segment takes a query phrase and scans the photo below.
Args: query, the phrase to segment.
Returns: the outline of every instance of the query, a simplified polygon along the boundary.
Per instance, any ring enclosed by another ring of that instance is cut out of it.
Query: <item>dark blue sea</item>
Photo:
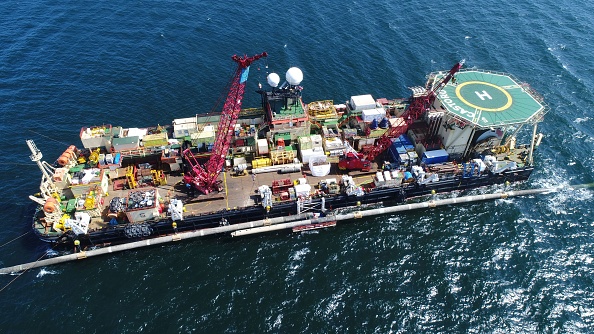
[[[462,333],[583,333],[594,332],[594,214],[592,189],[571,189],[571,185],[594,182],[594,36],[594,2],[561,0],[523,1],[389,1],[385,0],[251,1],[106,1],[6,0],[0,10],[0,267],[34,261],[50,249],[29,233],[34,206],[27,196],[38,191],[40,172],[30,159],[25,139],[34,139],[50,163],[62,153],[66,145],[79,144],[79,129],[84,126],[110,124],[128,127],[168,124],[174,119],[212,111],[235,67],[231,55],[269,52],[269,57],[252,66],[244,106],[258,106],[259,96],[254,92],[269,72],[283,73],[293,65],[302,69],[305,102],[329,98],[339,102],[360,94],[391,98],[409,96],[408,87],[424,84],[428,72],[449,69],[463,58],[467,67],[509,72],[529,84],[544,97],[551,109],[538,129],[546,135],[535,156],[537,167],[530,180],[511,189],[562,186],[558,193],[399,214],[343,224],[333,229],[299,235],[282,232],[235,239],[220,237],[150,248],[29,271],[21,275],[0,275],[0,333]],[[502,189],[490,188],[473,191],[479,193]]]

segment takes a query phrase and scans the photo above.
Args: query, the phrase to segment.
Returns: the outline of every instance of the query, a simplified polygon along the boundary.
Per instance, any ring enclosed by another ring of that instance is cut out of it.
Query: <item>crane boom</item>
[[[391,139],[398,137],[406,132],[409,126],[419,118],[424,113],[428,110],[435,100],[437,95],[448,83],[461,68],[464,63],[464,59],[453,66],[452,69],[435,84],[431,87],[427,87],[424,93],[420,95],[412,97],[411,103],[402,116],[403,122],[395,126],[390,127],[377,141],[376,145],[371,148],[367,155],[367,160],[372,161],[388,148],[392,143]]]
[[[266,52],[249,57],[245,55],[241,57],[236,55],[231,57],[237,64],[237,68],[232,78],[230,88],[223,107],[217,129],[214,145],[209,159],[203,168],[198,162],[190,150],[186,149],[183,154],[191,168],[184,174],[184,181],[190,184],[203,193],[207,194],[216,189],[218,177],[222,170],[229,147],[234,134],[234,128],[240,112],[245,90],[245,83],[247,80],[249,72],[249,67],[254,61],[267,56]]]

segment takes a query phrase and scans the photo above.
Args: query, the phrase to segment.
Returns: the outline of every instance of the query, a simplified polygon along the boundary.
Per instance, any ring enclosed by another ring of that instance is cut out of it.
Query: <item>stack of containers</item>
[[[299,148],[299,152],[302,162],[305,163],[309,162],[309,158],[310,158],[313,152],[312,148],[311,139],[309,136],[298,137]]]
[[[409,151],[407,152],[408,158],[408,164],[411,166],[417,165],[418,163],[418,156],[417,152],[413,150],[414,151]]]
[[[317,157],[325,156],[325,154],[322,145],[322,137],[319,135],[313,135],[311,136],[299,137],[300,150],[301,158],[303,163],[309,163],[312,158]]]
[[[398,138],[392,139],[392,145],[388,149],[388,153],[391,161],[407,167],[407,166],[417,164],[418,160],[418,155],[414,150],[414,146],[410,140],[406,135],[402,135]]]
[[[392,144],[388,149],[388,154],[390,161],[396,163],[400,163],[401,160],[400,155],[406,153],[406,150],[403,145],[398,138],[392,138]]]

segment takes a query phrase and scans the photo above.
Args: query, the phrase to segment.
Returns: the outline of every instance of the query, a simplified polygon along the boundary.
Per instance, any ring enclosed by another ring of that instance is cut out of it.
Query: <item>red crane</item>
[[[413,96],[411,103],[402,116],[404,123],[391,127],[377,140],[376,145],[371,148],[367,155],[367,160],[372,161],[389,147],[392,143],[391,139],[396,138],[405,133],[410,125],[414,122],[424,113],[428,110],[435,100],[436,96],[442,88],[448,84],[448,83],[461,68],[465,61],[463,60],[453,66],[446,76],[442,77],[433,87],[427,87],[425,93],[417,96]]]
[[[187,149],[182,153],[191,168],[184,176],[184,181],[190,184],[203,193],[207,194],[214,190],[218,190],[217,180],[219,175],[222,170],[229,147],[234,134],[234,128],[240,112],[245,89],[245,83],[247,80],[249,72],[249,66],[255,61],[268,55],[264,52],[250,57],[246,55],[242,57],[235,55],[231,57],[238,65],[236,70],[232,78],[230,88],[226,98],[217,128],[214,146],[209,159],[203,168],[189,149]]]

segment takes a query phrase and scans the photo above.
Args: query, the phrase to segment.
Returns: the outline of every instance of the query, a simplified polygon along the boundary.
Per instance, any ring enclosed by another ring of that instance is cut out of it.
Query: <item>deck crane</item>
[[[396,126],[389,128],[377,141],[376,145],[371,148],[367,155],[367,160],[372,161],[388,148],[392,143],[391,139],[396,138],[405,133],[410,125],[414,122],[430,108],[441,89],[447,85],[449,81],[453,79],[455,74],[460,70],[464,63],[464,59],[453,66],[451,70],[435,84],[426,88],[424,93],[416,94],[413,89],[413,95],[411,103],[402,116],[404,122]]]
[[[218,176],[222,170],[229,147],[234,134],[234,128],[240,112],[245,89],[245,83],[248,77],[249,71],[249,67],[254,61],[267,56],[266,52],[249,57],[245,55],[241,57],[236,55],[232,56],[232,60],[236,62],[238,66],[231,80],[230,88],[223,107],[217,129],[214,146],[209,159],[202,167],[189,148],[183,151],[183,155],[190,167],[184,176],[184,182],[192,185],[202,193],[207,194],[218,189]]]

